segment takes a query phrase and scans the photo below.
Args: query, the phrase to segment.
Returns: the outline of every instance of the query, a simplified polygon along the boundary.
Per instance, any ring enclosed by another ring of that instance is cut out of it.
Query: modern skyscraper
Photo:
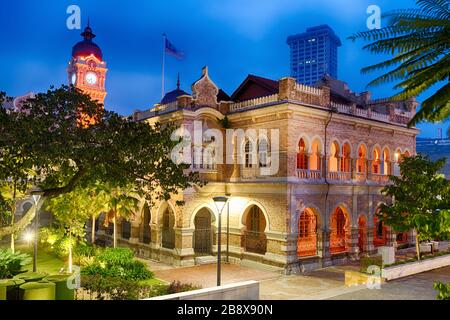
[[[297,79],[297,82],[308,85],[314,85],[325,73],[337,79],[337,48],[341,46],[341,42],[332,29],[327,24],[309,28],[304,33],[288,36],[287,43],[290,47],[290,64],[291,76]]]

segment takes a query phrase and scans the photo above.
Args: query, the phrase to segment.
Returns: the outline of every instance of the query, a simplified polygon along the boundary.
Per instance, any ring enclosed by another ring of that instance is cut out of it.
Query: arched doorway
[[[365,216],[361,215],[358,220],[358,245],[360,253],[365,251],[365,247],[367,240],[366,220]]]
[[[317,217],[311,209],[307,208],[300,215],[298,223],[298,232],[297,249],[297,253],[298,257],[316,256],[317,252]]]
[[[162,220],[162,247],[165,248],[170,249],[174,249],[175,247],[175,233],[173,227],[174,229],[175,223],[175,218],[174,214],[170,208],[166,208],[163,213]]]
[[[151,220],[151,214],[149,206],[146,204],[144,207],[143,211],[142,234],[142,242],[145,244],[149,244],[151,241],[151,230],[150,226]]]
[[[384,246],[386,243],[387,233],[387,229],[382,221],[378,219],[375,215],[374,220],[374,230],[373,243],[375,247]]]
[[[209,210],[203,207],[195,216],[194,223],[195,227],[193,241],[193,245],[195,254],[200,255],[210,255],[212,252],[212,246],[213,232],[211,224],[212,224],[212,216]]]
[[[261,254],[265,254],[267,247],[267,239],[265,234],[266,222],[264,215],[262,211],[258,206],[254,205],[247,212],[244,216],[245,220],[245,225],[246,227],[244,231],[243,242],[242,246],[245,248],[245,251]]]
[[[347,251],[346,238],[347,234],[348,220],[346,215],[341,207],[337,207],[331,217],[330,230],[330,251],[332,254],[345,252]]]

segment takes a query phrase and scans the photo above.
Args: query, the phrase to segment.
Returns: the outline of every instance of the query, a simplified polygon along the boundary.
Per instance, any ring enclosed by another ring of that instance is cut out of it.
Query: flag
[[[184,53],[176,49],[174,45],[166,38],[165,39],[165,52],[175,57],[180,60],[182,60],[184,57]]]

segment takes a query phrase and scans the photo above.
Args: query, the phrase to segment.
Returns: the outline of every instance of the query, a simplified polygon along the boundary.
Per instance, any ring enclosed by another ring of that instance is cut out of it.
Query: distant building
[[[296,78],[297,82],[308,85],[314,85],[323,75],[328,74],[334,78],[338,78],[337,71],[337,64],[338,50],[337,48],[341,46],[341,42],[332,29],[327,24],[314,27],[308,28],[306,32],[300,34],[292,35],[287,38],[287,43],[290,47],[290,64],[291,76]]]
[[[434,161],[443,158],[447,159],[446,165],[442,168],[441,173],[445,174],[446,178],[450,180],[450,139],[442,139],[442,133],[440,133],[440,137],[436,138],[417,138],[416,146],[417,152],[428,156]]]

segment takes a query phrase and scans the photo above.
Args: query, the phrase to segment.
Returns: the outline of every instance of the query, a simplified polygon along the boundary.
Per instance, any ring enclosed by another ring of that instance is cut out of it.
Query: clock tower
[[[91,40],[96,37],[89,24],[81,35],[84,39],[76,44],[72,50],[72,57],[67,70],[69,83],[73,85],[92,97],[91,98],[103,104],[107,93],[105,89],[105,81],[107,69],[100,47]]]

